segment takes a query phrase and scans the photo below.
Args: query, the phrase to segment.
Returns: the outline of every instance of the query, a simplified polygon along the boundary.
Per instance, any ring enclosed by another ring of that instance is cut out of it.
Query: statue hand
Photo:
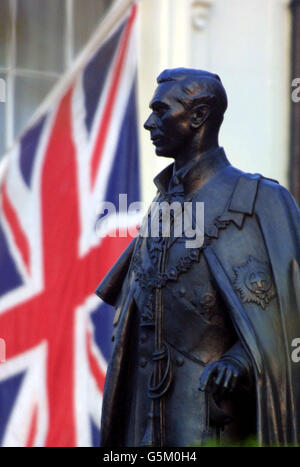
[[[199,389],[202,391],[206,391],[210,392],[215,395],[219,398],[221,398],[225,392],[231,392],[235,389],[238,382],[243,376],[244,372],[242,368],[238,363],[233,360],[228,359],[224,359],[208,364],[205,368],[200,378],[200,382]]]

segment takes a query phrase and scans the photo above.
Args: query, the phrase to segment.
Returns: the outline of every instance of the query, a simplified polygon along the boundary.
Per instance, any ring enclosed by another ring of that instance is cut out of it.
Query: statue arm
[[[96,290],[96,294],[105,302],[111,305],[115,306],[123,284],[129,268],[135,244],[137,238],[134,238],[115,264],[109,271],[103,279]]]

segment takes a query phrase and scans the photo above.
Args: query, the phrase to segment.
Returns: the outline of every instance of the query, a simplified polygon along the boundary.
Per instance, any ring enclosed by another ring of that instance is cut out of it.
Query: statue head
[[[152,141],[156,148],[156,154],[161,156],[179,158],[185,153],[189,153],[191,157],[203,149],[207,150],[218,141],[218,134],[227,106],[227,98],[225,90],[218,75],[201,70],[182,68],[164,70],[157,78],[158,86],[150,103],[151,114],[145,123],[144,128],[150,131]]]

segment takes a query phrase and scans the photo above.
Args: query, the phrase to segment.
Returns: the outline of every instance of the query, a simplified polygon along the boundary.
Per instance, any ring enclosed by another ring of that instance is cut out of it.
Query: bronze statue
[[[299,209],[289,192],[275,181],[258,174],[245,173],[232,166],[218,142],[218,134],[227,106],[227,97],[219,76],[205,71],[181,68],[166,70],[159,75],[157,88],[150,104],[151,114],[143,126],[149,131],[158,156],[171,157],[175,160],[154,179],[157,188],[156,203],[204,203],[204,236],[200,246],[187,247],[187,236],[183,225],[180,236],[174,234],[175,212],[169,236],[163,234],[164,221],[161,215],[158,234],[154,237],[144,235],[144,229],[150,225],[152,212],[144,220],[143,228],[99,286],[96,292],[102,299],[116,307],[114,323],[114,347],[106,378],[101,425],[101,446],[177,446],[200,445],[209,440],[236,442],[255,436],[259,444],[297,444],[300,440],[300,365],[291,358],[294,339],[300,337],[299,269],[300,257],[300,220]]]

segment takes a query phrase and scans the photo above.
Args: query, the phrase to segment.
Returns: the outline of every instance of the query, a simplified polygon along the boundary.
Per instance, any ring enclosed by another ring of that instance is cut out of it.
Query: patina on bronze
[[[184,227],[181,235],[147,237],[139,233],[97,289],[97,294],[105,301],[117,307],[114,322],[114,346],[106,377],[101,424],[101,446],[185,446],[204,443],[212,439],[221,442],[243,441],[255,435],[259,444],[287,444],[300,443],[300,365],[291,360],[292,340],[300,335],[299,276],[300,250],[300,211],[289,192],[276,182],[257,174],[244,173],[231,165],[218,142],[218,134],[227,106],[226,93],[218,76],[205,71],[189,69],[173,69],[162,72],[158,78],[158,86],[150,105],[151,113],[144,126],[149,131],[158,156],[170,157],[175,160],[153,180],[158,188],[155,202],[205,202],[204,243],[199,247],[187,248]],[[151,221],[149,213],[144,220],[146,224]]]

